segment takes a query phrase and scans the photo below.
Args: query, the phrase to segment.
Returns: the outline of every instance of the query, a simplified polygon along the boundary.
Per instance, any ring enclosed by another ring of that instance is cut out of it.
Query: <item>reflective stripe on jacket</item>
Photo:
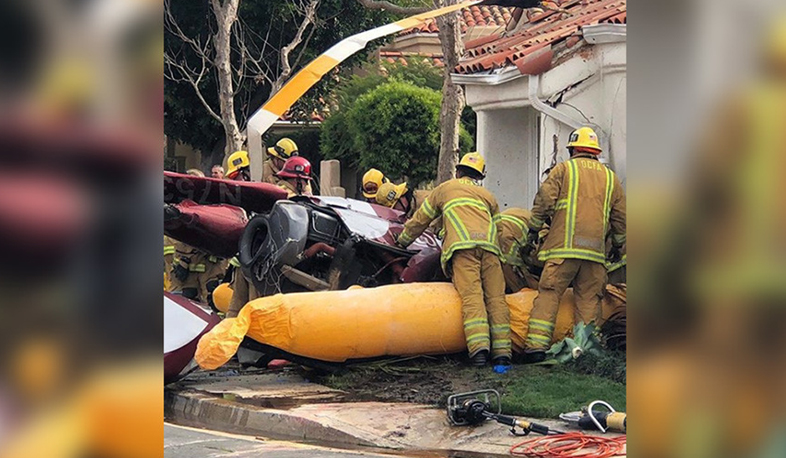
[[[620,269],[621,268],[627,265],[627,259],[626,255],[623,255],[619,261],[615,263],[606,262],[606,268],[608,273],[610,273]]]
[[[407,246],[420,236],[432,221],[442,215],[445,236],[442,247],[441,265],[447,274],[447,264],[455,251],[476,248],[480,248],[500,256],[496,226],[492,221],[494,216],[498,214],[498,205],[493,194],[474,181],[466,178],[450,180],[435,188],[407,223],[398,240],[401,245]]]
[[[535,198],[529,227],[536,230],[540,229],[547,218],[551,217],[552,221],[549,233],[539,253],[539,259],[543,261],[555,258],[566,258],[581,259],[606,264],[606,235],[610,230],[613,243],[620,246],[625,243],[626,221],[625,194],[617,175],[589,154],[578,154],[569,160],[559,164],[554,168],[540,188]]]
[[[175,251],[174,262],[180,265],[191,272],[200,273],[206,272],[216,264],[223,263],[224,259],[209,254],[191,246],[179,241],[175,241]]]
[[[515,266],[523,266],[524,263],[520,255],[520,249],[526,242],[526,238],[528,230],[528,223],[531,217],[531,213],[528,209],[515,208],[511,208],[499,214],[494,219],[498,230],[499,238],[499,246],[502,254],[501,259],[503,263]]]
[[[175,254],[176,248],[175,246],[177,242],[173,239],[167,236],[163,236],[164,241],[163,246],[164,256],[170,256]]]

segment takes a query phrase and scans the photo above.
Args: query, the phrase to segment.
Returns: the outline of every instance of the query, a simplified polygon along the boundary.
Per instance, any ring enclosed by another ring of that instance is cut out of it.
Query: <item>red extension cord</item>
[[[565,457],[576,458],[607,458],[625,454],[626,436],[611,438],[588,435],[578,432],[532,438],[513,446],[510,451],[510,455],[521,457],[552,458],[561,458]]]

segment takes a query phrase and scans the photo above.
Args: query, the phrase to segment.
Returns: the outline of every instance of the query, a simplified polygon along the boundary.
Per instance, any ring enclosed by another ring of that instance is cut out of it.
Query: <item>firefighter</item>
[[[528,231],[528,224],[532,214],[528,209],[511,208],[497,215],[495,219],[499,237],[499,245],[501,253],[500,259],[502,263],[502,268],[508,292],[515,293],[526,287],[537,289],[539,280],[529,272],[522,254],[522,249],[525,245]]]
[[[606,233],[611,232],[612,247],[610,259],[617,259],[626,237],[625,196],[620,181],[614,173],[598,160],[601,150],[596,133],[590,127],[582,127],[571,134],[568,146],[571,159],[557,165],[549,174],[536,195],[528,228],[528,244],[534,244],[546,219],[551,217],[551,226],[537,257],[546,263],[539,282],[539,293],[535,300],[529,321],[529,330],[525,345],[525,362],[542,361],[549,346],[555,324],[560,298],[569,285],[573,282],[576,305],[576,319],[588,323],[600,321],[601,301],[606,281]]]
[[[379,187],[373,202],[405,213],[409,218],[413,215],[409,213],[415,213],[412,211],[413,203],[412,191],[408,189],[406,182],[398,185],[388,182],[383,184]]]
[[[406,219],[411,219],[419,206],[418,202],[415,197],[413,190],[408,189],[406,182],[398,185],[389,182],[382,184],[376,195],[376,203],[399,211],[403,212]],[[445,238],[442,229],[442,217],[440,216],[429,225],[429,229],[436,234],[441,239]]]
[[[165,262],[168,254],[173,254],[170,270],[169,285],[172,291],[194,300],[208,303],[210,294],[223,276],[227,266],[227,261],[197,249],[179,241],[174,241],[173,247],[169,248],[165,244]],[[189,169],[186,174],[198,177],[205,177],[204,173],[197,169]]]
[[[224,259],[214,256],[178,241],[175,245],[175,250],[170,279],[172,291],[181,294],[190,299],[207,303],[212,292],[224,276],[228,262]]]
[[[164,236],[163,250],[164,256],[164,290],[171,292],[172,290],[172,286],[170,274],[174,262],[175,248],[177,241],[165,235]]]
[[[281,180],[279,186],[287,191],[289,198],[301,195],[312,195],[312,190],[310,182],[312,180],[311,171],[312,167],[309,161],[303,157],[295,156],[287,160],[281,171],[277,172],[276,176]]]
[[[288,138],[281,138],[274,146],[267,149],[267,153],[268,157],[263,164],[262,182],[270,183],[279,186],[281,185],[281,180],[277,174],[283,170],[285,162],[292,157],[299,156],[299,152],[297,144],[292,140]]]
[[[384,183],[390,183],[390,180],[387,179],[382,172],[374,168],[370,169],[363,175],[362,179],[361,192],[368,203],[377,203],[376,197],[379,189]]]
[[[498,205],[494,196],[480,185],[485,175],[484,161],[480,153],[469,153],[462,158],[456,170],[456,178],[443,183],[435,189],[407,223],[398,239],[398,244],[404,247],[409,246],[437,216],[443,215],[445,234],[442,250],[441,262],[443,270],[450,277],[461,298],[464,329],[470,358],[475,366],[482,366],[487,363],[490,351],[494,365],[509,365],[511,354],[510,323],[509,310],[505,298],[505,283],[499,259],[500,253],[497,243],[497,230],[492,218],[498,214]]]
[[[248,152],[244,151],[236,151],[229,156],[227,160],[227,166],[226,178],[237,181],[251,181],[250,172],[250,160]]]
[[[230,285],[233,292],[228,309],[226,313],[226,317],[236,317],[241,308],[249,301],[260,297],[259,293],[244,275],[241,270],[239,261],[237,255],[229,260],[229,264],[232,268]],[[238,181],[251,181],[250,176],[247,172],[248,168],[248,153],[241,151],[231,155],[228,162],[229,166],[227,173],[227,178]],[[233,164],[232,157],[237,155],[239,168],[233,168]],[[245,169],[246,173],[240,173],[244,171]]]

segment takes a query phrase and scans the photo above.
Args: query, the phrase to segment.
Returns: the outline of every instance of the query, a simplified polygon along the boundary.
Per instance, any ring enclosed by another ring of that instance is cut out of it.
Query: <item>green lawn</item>
[[[557,367],[516,367],[510,375],[512,379],[501,388],[503,412],[513,415],[520,415],[539,418],[555,418],[561,413],[576,410],[592,401],[600,399],[608,402],[618,410],[624,411],[626,406],[626,389],[625,385],[594,375],[579,374]]]

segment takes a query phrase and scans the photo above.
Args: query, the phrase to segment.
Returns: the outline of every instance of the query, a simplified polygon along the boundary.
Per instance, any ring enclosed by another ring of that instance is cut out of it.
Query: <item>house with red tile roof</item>
[[[378,56],[380,60],[392,63],[397,62],[406,65],[408,60],[415,59],[428,59],[436,66],[443,68],[442,51],[438,34],[438,26],[435,19],[430,19],[419,26],[408,29],[396,35],[391,43],[378,49]],[[483,6],[474,5],[470,7],[462,9],[459,16],[462,38],[465,42],[504,31],[513,17],[513,8],[483,5]]]
[[[626,0],[562,0],[558,3],[566,12],[531,9],[518,13],[518,20],[499,32],[465,42],[466,52],[452,75],[454,81],[464,86],[468,103],[478,115],[477,149],[485,156],[488,170],[487,187],[495,193],[502,207],[529,207],[547,169],[568,158],[566,145],[570,132],[577,127],[588,125],[598,132],[604,152],[600,158],[625,181],[626,142]]]

